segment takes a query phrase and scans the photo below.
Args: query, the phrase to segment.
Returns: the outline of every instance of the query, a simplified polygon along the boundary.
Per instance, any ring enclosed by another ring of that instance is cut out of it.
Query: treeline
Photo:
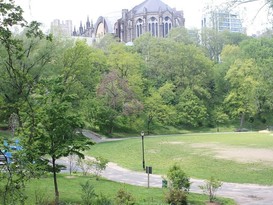
[[[13,112],[19,116],[20,125],[24,125],[28,120],[35,127],[35,114],[62,94],[64,98],[74,96],[69,105],[72,112],[79,114],[84,123],[84,127],[108,134],[115,132],[138,132],[144,130],[150,133],[155,127],[164,126],[172,126],[180,128],[217,127],[234,123],[241,129],[247,127],[252,123],[257,128],[265,128],[272,124],[273,86],[273,41],[270,35],[257,38],[236,33],[218,32],[208,29],[201,32],[187,30],[183,28],[173,29],[168,38],[155,38],[146,33],[136,40],[131,47],[119,42],[110,35],[106,36],[97,44],[90,46],[84,41],[78,41],[51,36],[45,36],[38,30],[34,32],[32,27],[28,26],[23,32],[18,34],[10,33],[8,37],[1,33],[0,58],[0,119],[3,124],[9,124],[9,118]],[[47,99],[54,92],[51,100]]]

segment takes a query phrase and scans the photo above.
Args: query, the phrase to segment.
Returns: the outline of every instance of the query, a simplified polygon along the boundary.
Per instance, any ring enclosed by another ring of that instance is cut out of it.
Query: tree
[[[112,135],[114,127],[117,123],[116,120],[123,115],[133,113],[141,110],[142,108],[141,104],[135,97],[126,79],[119,76],[117,72],[114,70],[104,75],[104,77],[99,85],[97,93],[99,99],[102,104],[101,109],[99,115],[100,115],[100,121],[102,121],[101,119],[105,119],[104,124],[100,124],[102,129],[108,129],[108,133]],[[130,106],[131,103],[134,103],[134,107]]]
[[[2,85],[0,89],[0,94],[8,105],[3,108],[7,110],[8,114],[14,113],[19,114],[19,107],[22,102],[27,102],[29,94],[33,88],[33,85],[38,82],[46,63],[50,61],[53,54],[54,54],[51,49],[52,44],[48,43],[52,40],[51,36],[45,36],[39,28],[40,24],[34,21],[28,24],[22,17],[23,11],[19,6],[14,5],[14,1],[7,1],[4,3],[0,3],[1,10],[0,29],[1,54],[0,73],[2,77],[0,81]],[[21,35],[15,35],[11,32],[11,28],[16,25],[25,28]]]
[[[177,42],[181,42],[187,45],[190,44],[198,45],[200,42],[199,35],[197,30],[187,30],[186,28],[180,27],[176,27],[178,28],[174,28],[169,32],[168,37],[169,38],[175,40]]]
[[[227,73],[226,78],[229,82],[231,86],[229,93],[225,99],[225,102],[227,105],[228,110],[232,117],[240,117],[240,128],[242,128],[244,123],[245,117],[248,113],[252,117],[257,111],[257,106],[256,102],[257,96],[257,87],[259,87],[259,80],[257,79],[258,73],[257,67],[252,59],[242,59],[236,60]]]
[[[216,29],[204,28],[201,32],[201,42],[204,47],[207,51],[210,58],[212,60],[217,63],[220,62],[220,54],[223,48],[224,44],[223,45],[224,40],[220,32],[219,33]]]
[[[141,61],[140,57],[137,53],[133,52],[129,52],[123,44],[115,44],[110,47],[108,59],[108,64],[110,68],[110,70],[115,70],[119,76],[119,77],[123,78],[127,78],[130,76],[139,72],[141,65]]]
[[[24,149],[28,150],[29,158],[30,162],[35,161],[39,162],[41,158],[45,158],[46,156],[50,156],[52,165],[51,170],[53,173],[55,192],[55,203],[59,204],[59,193],[57,179],[57,173],[59,170],[56,160],[64,156],[68,156],[71,154],[75,154],[81,157],[85,156],[80,152],[88,149],[92,142],[90,141],[81,134],[81,129],[83,126],[83,121],[75,106],[78,99],[76,93],[69,93],[69,87],[72,86],[71,82],[71,77],[68,79],[63,76],[58,76],[42,81],[31,96],[33,106],[32,108],[35,112],[34,121],[33,125],[33,117],[27,114],[27,107],[23,114],[21,136],[25,136],[23,145]],[[29,138],[29,131],[33,131],[33,135]]]
[[[273,1],[271,0],[229,0],[228,3],[228,4],[233,6],[249,3],[259,1],[263,1],[263,3],[261,7],[259,9],[258,7],[259,11],[258,9],[259,12],[263,7],[268,6],[269,8],[273,8]]]
[[[272,54],[273,50],[272,49],[273,43],[272,38],[267,38],[261,37],[263,38],[257,38],[249,39],[248,41],[244,41],[241,45],[241,49],[246,58],[251,58],[256,64],[258,70],[256,77],[259,81],[258,87],[256,88],[257,96],[256,100],[257,108],[257,114],[255,117],[263,123],[267,125],[267,126],[273,122],[272,115],[273,108],[272,93],[271,91],[273,87],[272,81],[273,77],[272,68],[273,57]]]
[[[192,90],[188,89],[186,89],[182,94],[180,97],[179,103],[177,104],[176,109],[178,114],[177,119],[178,117],[178,122],[179,124],[183,124],[189,126],[195,127],[203,125],[205,121],[206,118],[207,120],[207,109],[202,100],[197,97],[193,92]]]
[[[174,123],[173,121],[172,123],[172,119],[174,119],[175,111],[173,106],[165,104],[162,98],[159,93],[155,91],[151,91],[151,96],[146,97],[144,103],[144,114],[146,118],[147,124],[147,129],[148,135],[149,135],[151,131],[151,127],[152,123],[157,122],[166,125]]]
[[[23,12],[22,8],[18,6],[12,0],[0,1],[0,11],[1,15],[0,22],[0,50],[1,54],[0,69],[1,78],[0,79],[1,86],[0,88],[1,110],[4,110],[5,115],[8,116],[13,112],[17,114],[21,123],[22,123],[20,110],[23,105],[27,105],[29,109],[29,112],[32,112],[29,104],[29,97],[40,76],[39,72],[48,61],[49,63],[49,53],[39,47],[44,40],[52,40],[50,36],[45,36],[39,28],[39,23],[34,21],[28,24],[23,17]],[[1,172],[1,182],[5,183],[5,193],[3,199],[3,204],[8,204],[23,203],[26,198],[22,191],[24,188],[24,183],[39,172],[36,166],[33,162],[26,164],[26,152],[22,151],[19,151],[13,155],[14,159],[14,163],[5,165],[8,171]],[[19,26],[25,29],[21,36],[17,36],[12,33],[13,26]]]
[[[223,123],[227,123],[229,119],[227,114],[223,111],[223,107],[218,106],[220,107],[215,106],[212,112],[212,119],[214,120],[214,124],[215,124],[217,128],[217,132],[219,132],[219,126],[225,124]]]

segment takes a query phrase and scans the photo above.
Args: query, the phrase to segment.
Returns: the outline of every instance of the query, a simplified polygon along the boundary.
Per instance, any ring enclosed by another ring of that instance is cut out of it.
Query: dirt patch
[[[148,150],[145,152],[152,154],[160,153],[159,152],[159,150],[151,149],[149,150]]]
[[[168,144],[175,145],[186,144],[183,142],[176,141],[173,141],[169,142],[163,142],[160,144]]]
[[[78,178],[76,176],[65,176],[65,178],[71,179]]]
[[[228,148],[230,149],[223,150],[219,150],[218,149],[216,158],[231,159],[232,159],[239,162],[273,162],[273,150],[264,149],[244,148]]]
[[[225,159],[229,160],[233,160],[242,163],[251,163],[258,162],[268,164],[268,162],[273,162],[273,150],[271,149],[248,148],[246,147],[234,147],[224,146],[219,143],[206,143],[204,144],[198,143],[196,144],[191,144],[192,147],[196,149],[208,149],[210,150],[208,151],[213,153],[215,158]]]

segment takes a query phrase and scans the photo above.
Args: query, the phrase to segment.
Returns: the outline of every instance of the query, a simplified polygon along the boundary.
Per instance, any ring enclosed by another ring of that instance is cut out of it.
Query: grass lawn
[[[273,136],[269,133],[265,134],[257,133],[215,133],[211,134],[207,133],[205,134],[190,134],[178,135],[152,136],[145,136],[145,161],[147,166],[153,166],[153,174],[158,174],[165,175],[170,167],[175,163],[179,164],[188,175],[193,178],[208,179],[212,176],[217,178],[222,181],[226,182],[245,183],[251,183],[267,185],[273,185]],[[124,167],[134,170],[142,171],[142,156],[141,137],[119,141],[107,142],[94,145],[86,154],[93,156],[101,156]]]
[[[2,131],[1,129],[0,134],[0,140],[9,139],[13,138],[12,137],[12,136],[11,132],[7,131]]]
[[[71,177],[66,175],[60,174],[58,178],[60,194],[60,201],[65,202],[71,204],[80,204],[81,200],[81,193],[82,193],[80,184],[84,184],[88,179],[94,187],[96,194],[103,194],[109,198],[114,199],[116,195],[118,190],[123,189],[131,193],[136,200],[138,204],[157,205],[164,204],[164,197],[168,189],[150,188],[140,187],[128,185],[120,183],[113,182],[106,180],[102,179],[98,181],[93,177],[87,177],[75,175]],[[37,180],[33,180],[29,183],[27,183],[27,188],[26,190],[29,197],[26,204],[35,204],[35,197],[49,201],[53,201],[54,195],[53,180],[51,177],[47,177]],[[207,196],[198,194],[194,194],[190,193],[188,199],[190,204],[199,205],[204,205],[208,198]],[[233,205],[235,204],[232,200],[226,199],[220,199],[221,203],[227,205]]]

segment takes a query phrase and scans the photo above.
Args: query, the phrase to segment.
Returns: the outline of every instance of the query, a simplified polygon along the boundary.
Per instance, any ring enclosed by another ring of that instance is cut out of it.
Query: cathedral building
[[[132,10],[122,9],[122,16],[115,25],[115,34],[119,38],[121,42],[131,42],[140,36],[144,33],[149,32],[152,36],[159,37],[166,37],[171,29],[175,27],[185,27],[185,20],[184,16],[183,11],[178,11],[170,7],[166,4],[160,0],[145,0],[144,2],[136,6]]]
[[[177,11],[176,9],[172,8],[160,0],[146,0],[140,4],[136,6],[131,10],[123,9],[121,13],[119,13],[118,17],[99,17],[95,24],[87,17],[87,21],[83,24],[81,21],[79,28],[77,30],[74,26],[74,30],[70,32],[72,36],[82,38],[92,38],[91,42],[99,41],[104,35],[108,33],[112,34],[116,37],[122,42],[128,43],[139,37],[143,34],[149,32],[152,36],[159,37],[166,37],[171,29],[175,27],[185,27],[185,20],[184,16],[183,11]],[[70,29],[72,26],[70,24]]]
[[[108,33],[113,33],[114,35],[113,26],[112,27],[113,23],[107,18],[100,16],[97,20],[95,24],[93,24],[92,20],[91,23],[88,16],[87,19],[87,20],[84,26],[83,25],[81,21],[79,28],[77,30],[74,26],[74,29],[72,35],[72,36],[77,37],[87,37],[95,39],[93,40],[95,41],[100,39],[105,36],[104,35]]]

